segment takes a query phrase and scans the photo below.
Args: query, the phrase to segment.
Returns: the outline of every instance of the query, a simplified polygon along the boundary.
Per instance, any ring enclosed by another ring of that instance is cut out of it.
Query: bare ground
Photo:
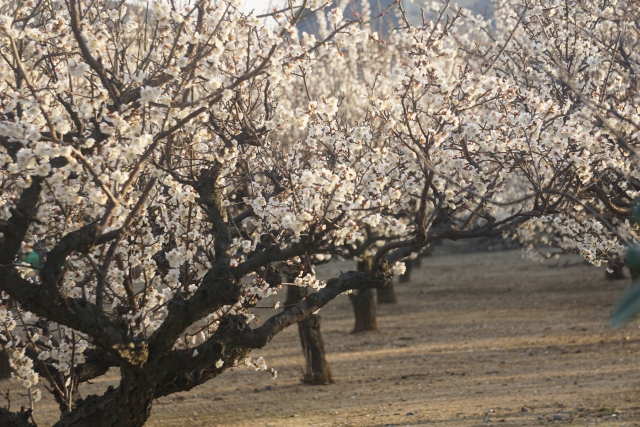
[[[296,328],[288,328],[254,356],[264,355],[268,364],[279,371],[278,379],[272,381],[269,374],[236,367],[193,391],[160,399],[154,407],[149,427],[188,426],[252,427],[257,426],[487,426],[496,423],[503,426],[538,426],[550,424],[640,426],[640,373],[640,321],[636,321],[615,332],[605,326],[611,306],[629,281],[604,281],[604,270],[585,265],[579,258],[567,258],[541,265],[520,259],[520,251],[489,252],[441,255],[424,259],[420,270],[414,270],[412,283],[397,285],[398,304],[378,306],[379,333],[349,334],[354,323],[348,299],[343,295],[323,310],[323,334],[336,384],[328,386],[308,386],[300,383],[303,362]],[[49,399],[38,404],[36,418],[45,427],[54,422],[55,405]],[[116,379],[116,372],[83,388],[83,394],[99,392]],[[334,274],[349,266],[337,263],[326,266],[321,274]],[[10,383],[2,381],[0,390],[6,390]]]

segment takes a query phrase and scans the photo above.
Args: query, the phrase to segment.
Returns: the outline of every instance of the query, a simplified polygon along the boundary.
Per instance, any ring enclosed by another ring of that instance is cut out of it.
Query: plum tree
[[[441,238],[462,239],[510,234],[537,219],[570,228],[578,215],[590,215],[578,227],[608,226],[600,239],[587,240],[586,257],[621,249],[614,235],[624,228],[623,212],[615,225],[585,203],[585,193],[602,206],[620,206],[612,194],[628,187],[597,184],[609,173],[633,183],[637,137],[637,54],[632,2],[608,3],[540,0],[502,5],[494,27],[447,2],[429,6],[439,12],[436,21],[412,25],[397,4],[400,25],[387,45],[367,26],[370,16],[345,17],[340,7],[326,9],[326,31],[318,37],[298,32],[295,24],[307,12],[324,8],[324,1],[307,1],[261,15],[243,12],[235,0],[150,4],[147,9],[127,2],[71,0],[67,2],[25,0],[0,4],[0,183],[0,239],[1,342],[11,354],[12,380],[27,390],[32,407],[16,413],[0,409],[0,421],[9,426],[34,426],[33,407],[42,396],[38,383],[46,381],[61,410],[56,426],[144,426],[156,398],[196,387],[236,365],[272,372],[263,359],[248,356],[285,328],[306,319],[343,292],[389,288],[394,273],[405,269],[401,261]],[[365,229],[382,238],[371,250],[370,268],[320,281],[309,268],[313,259],[337,253],[345,256],[367,238]],[[313,292],[282,308],[259,306],[262,300],[280,290],[285,276]],[[120,369],[120,384],[100,396],[80,397],[77,385],[100,376],[113,367]],[[602,39],[615,60],[591,60],[594,36]],[[23,262],[35,248],[46,254],[42,266]],[[543,42],[537,41],[552,21],[558,24]]]

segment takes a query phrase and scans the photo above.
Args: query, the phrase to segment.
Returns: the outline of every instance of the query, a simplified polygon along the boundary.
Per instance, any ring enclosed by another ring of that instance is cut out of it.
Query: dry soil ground
[[[285,331],[254,356],[261,355],[280,372],[276,381],[266,373],[237,368],[194,390],[158,400],[154,407],[148,427],[187,426],[251,427],[256,426],[484,426],[538,426],[550,424],[640,426],[640,322],[634,322],[615,332],[606,327],[606,316],[628,281],[604,281],[604,270],[586,265],[577,258],[563,258],[557,263],[537,264],[521,259],[519,250],[494,252],[439,255],[424,259],[421,270],[414,270],[412,283],[397,286],[399,304],[378,306],[379,333],[350,335],[353,319],[348,299],[342,296],[321,311],[323,322],[322,329],[336,384],[321,387],[300,384],[303,363],[296,327]],[[53,422],[54,406],[50,400],[39,405],[37,418],[44,427]],[[115,373],[85,387],[84,392],[97,392],[116,379]],[[351,266],[330,263],[321,274],[329,274]]]

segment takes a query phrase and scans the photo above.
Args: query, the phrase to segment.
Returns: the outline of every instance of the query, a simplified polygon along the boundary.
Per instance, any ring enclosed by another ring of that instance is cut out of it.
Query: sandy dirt
[[[585,265],[578,257],[564,257],[541,265],[521,259],[520,251],[508,251],[439,255],[423,259],[420,270],[414,270],[411,283],[397,285],[398,304],[378,306],[379,333],[349,334],[354,321],[348,299],[343,295],[321,311],[323,335],[336,384],[328,386],[301,385],[303,362],[296,328],[290,328],[279,335],[264,349],[254,352],[255,357],[262,355],[280,374],[272,381],[268,373],[236,368],[193,390],[157,400],[148,427],[187,426],[253,427],[258,426],[492,426],[538,426],[550,424],[640,426],[640,320],[614,332],[606,327],[607,315],[628,281],[605,281],[603,269]],[[55,405],[47,399],[37,406],[37,419],[42,427],[54,423]],[[82,393],[96,393],[117,379],[115,372],[83,388]],[[351,265],[334,263],[323,267],[318,276],[350,269]],[[2,381],[0,389],[6,390],[10,383]]]

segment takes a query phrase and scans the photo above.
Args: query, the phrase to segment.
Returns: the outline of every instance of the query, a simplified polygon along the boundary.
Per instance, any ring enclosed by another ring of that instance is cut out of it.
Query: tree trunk
[[[321,316],[313,314],[298,323],[298,329],[306,365],[306,370],[303,377],[303,382],[308,384],[317,385],[325,385],[333,383],[331,370],[326,360],[324,344],[321,334],[320,327]],[[285,304],[295,304],[308,294],[308,289],[295,286],[289,286],[287,292],[287,298]]]
[[[0,427],[37,427],[29,421],[31,414],[31,410],[22,408],[20,412],[16,413],[9,412],[6,408],[0,408]]]
[[[620,258],[616,258],[608,261],[608,267],[606,271],[605,270],[605,275],[606,279],[613,280],[618,280],[625,279],[624,269],[625,265],[624,261]]]
[[[354,309],[355,319],[355,325],[352,333],[356,333],[368,331],[377,331],[376,310],[373,288],[355,291],[349,295]]]
[[[397,303],[397,300],[393,283],[392,282],[388,289],[377,289],[377,304],[393,304]],[[404,276],[400,276],[401,278]]]
[[[413,266],[419,269],[420,268],[422,267],[422,257],[430,256],[430,253],[429,253],[425,251],[424,253],[418,254],[417,258],[412,261]]]
[[[325,385],[334,383],[332,376],[331,370],[326,360],[325,355],[324,343],[320,331],[320,323],[321,317],[318,315],[312,315],[298,323],[298,327],[302,346],[306,362],[306,371],[303,378],[303,382],[314,385]]]
[[[354,311],[355,319],[355,325],[352,333],[357,333],[367,331],[377,331],[376,310],[374,294],[374,289],[366,289],[354,291],[349,295]],[[358,271],[367,271],[371,269],[372,257],[365,257],[362,261],[358,262]]]
[[[122,378],[118,388],[111,388],[102,396],[91,395],[86,398],[68,415],[55,424],[54,427],[143,427],[149,417],[154,398],[155,384],[149,381],[149,374],[142,371],[133,371],[122,369]]]
[[[11,368],[9,362],[10,357],[9,353],[7,349],[3,349],[1,350],[0,351],[0,378],[5,378],[10,377],[11,372]]]

